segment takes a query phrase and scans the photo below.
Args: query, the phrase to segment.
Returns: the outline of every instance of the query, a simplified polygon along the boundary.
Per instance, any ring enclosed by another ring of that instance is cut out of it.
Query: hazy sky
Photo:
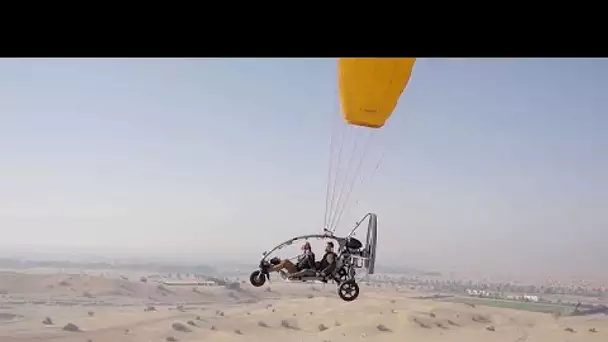
[[[339,116],[336,92],[336,63],[334,59],[298,60],[0,60],[0,246],[23,245],[73,247],[93,251],[197,255],[208,253],[256,257],[265,249],[293,235],[319,232],[323,224],[331,120]],[[579,267],[599,270],[608,258],[608,184],[608,60],[582,60],[436,59],[417,62],[409,85],[388,124],[379,132],[374,158],[387,151],[375,176],[355,197],[361,201],[342,222],[341,232],[369,210],[379,213],[379,255],[380,261],[434,267],[485,267],[573,269]]]

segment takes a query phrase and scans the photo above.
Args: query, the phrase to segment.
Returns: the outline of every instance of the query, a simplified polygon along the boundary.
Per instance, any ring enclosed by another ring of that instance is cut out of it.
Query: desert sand
[[[344,302],[337,296],[334,284],[291,284],[274,281],[260,288],[254,288],[246,282],[239,283],[241,288],[229,289],[224,287],[162,286],[153,281],[141,282],[138,277],[120,278],[96,275],[42,274],[28,274],[4,270],[0,275],[0,342],[57,341],[113,341],[147,342],[152,341],[293,341],[450,341],[454,342],[487,341],[590,341],[608,341],[608,316],[556,317],[548,314],[435,301],[415,298],[420,295],[386,286],[382,288],[361,285],[361,294],[355,302]]]

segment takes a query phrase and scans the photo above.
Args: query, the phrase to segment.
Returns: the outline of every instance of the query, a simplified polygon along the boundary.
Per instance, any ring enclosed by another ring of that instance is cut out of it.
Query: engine
[[[349,237],[346,241],[345,247],[347,251],[351,254],[360,254],[361,250],[363,246],[361,242],[357,239],[353,237]]]

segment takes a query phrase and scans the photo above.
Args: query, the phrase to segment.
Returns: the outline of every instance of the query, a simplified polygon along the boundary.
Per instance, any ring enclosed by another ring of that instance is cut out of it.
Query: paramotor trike
[[[377,241],[377,215],[372,213],[368,213],[358,222],[346,237],[340,237],[333,234],[334,233],[326,229],[324,234],[315,234],[299,236],[290,239],[263,253],[263,257],[259,264],[259,268],[252,272],[250,276],[250,281],[253,286],[258,287],[263,286],[268,278],[270,281],[270,267],[277,262],[278,258],[271,258],[273,253],[300,240],[316,239],[333,240],[337,242],[338,246],[337,255],[337,264],[333,272],[325,278],[317,275],[312,275],[299,277],[298,280],[305,282],[312,281],[321,281],[325,282],[329,280],[335,282],[338,287],[338,295],[345,301],[353,301],[358,297],[360,290],[357,281],[357,271],[367,274],[373,274],[375,265]],[[356,231],[366,219],[368,220],[366,241],[365,246],[359,240],[354,237]]]

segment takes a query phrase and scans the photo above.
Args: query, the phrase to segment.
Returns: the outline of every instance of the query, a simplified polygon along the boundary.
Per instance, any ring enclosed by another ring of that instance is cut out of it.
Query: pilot
[[[331,274],[335,270],[337,263],[337,254],[333,250],[334,246],[333,242],[329,241],[326,245],[325,249],[325,253],[320,262],[319,267],[319,275],[324,278]]]

